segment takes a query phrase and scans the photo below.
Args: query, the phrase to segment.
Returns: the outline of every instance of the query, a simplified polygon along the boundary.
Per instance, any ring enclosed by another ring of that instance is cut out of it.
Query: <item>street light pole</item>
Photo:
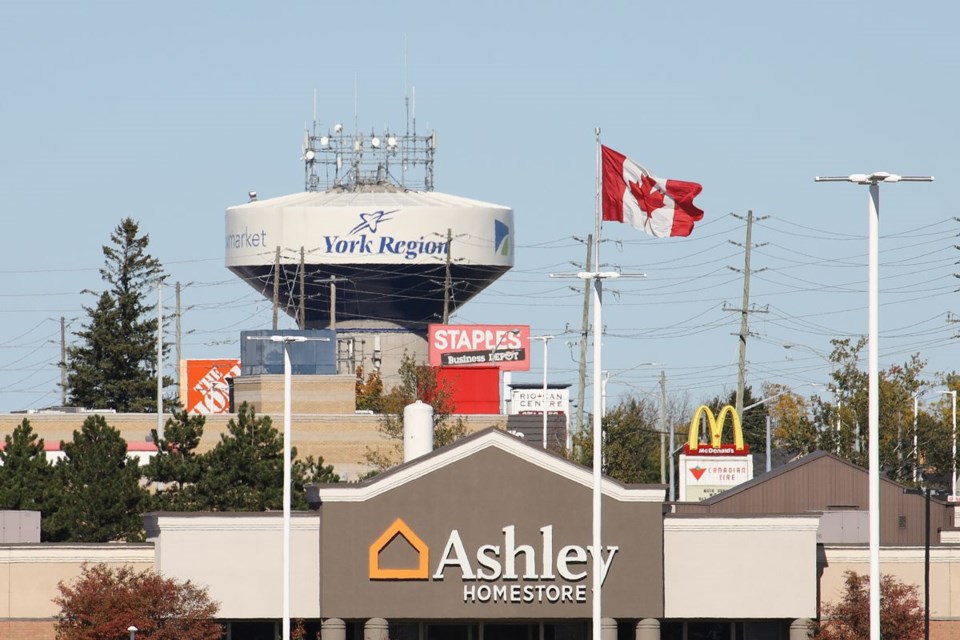
[[[289,343],[300,343],[310,341],[330,342],[329,337],[309,337],[297,335],[270,335],[268,336],[246,336],[251,340],[266,340],[283,344],[284,365],[283,472],[283,538],[282,633],[281,640],[290,640],[290,617],[291,527],[291,490],[292,472],[291,468],[292,430],[291,410],[292,402],[292,369],[289,351]]]
[[[945,390],[939,392],[944,395],[951,395],[952,399],[952,451],[951,498],[956,502],[957,494],[957,471],[956,467],[957,463],[957,390]]]
[[[551,335],[545,335],[543,336],[531,336],[530,340],[541,340],[543,344],[543,373],[542,406],[543,424],[542,428],[543,446],[543,450],[547,449],[548,434],[547,423],[548,416],[547,405],[548,379],[548,370],[547,366],[548,360],[548,342],[557,336]]]
[[[815,177],[816,182],[849,182],[869,186],[868,220],[868,435],[870,590],[870,640],[881,640],[880,617],[880,559],[879,554],[880,520],[879,441],[879,274],[879,183],[884,182],[892,183],[903,181],[930,182],[934,177],[908,177],[882,172],[870,174],[854,174],[843,177]]]

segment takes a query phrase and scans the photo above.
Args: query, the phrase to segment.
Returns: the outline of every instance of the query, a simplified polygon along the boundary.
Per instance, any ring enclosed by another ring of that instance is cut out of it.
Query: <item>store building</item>
[[[313,486],[308,493],[312,510],[292,514],[291,616],[304,622],[309,639],[321,632],[324,640],[577,640],[590,638],[592,567],[592,472],[502,430],[488,429],[406,463],[364,483]],[[827,492],[805,502],[798,496],[813,489],[799,480],[808,473],[835,487],[847,506],[857,506],[846,492],[866,483],[866,471],[827,455],[814,455],[697,505],[665,502],[666,488],[659,485],[624,485],[606,478],[602,481],[603,640],[797,640],[805,638],[822,602],[836,599],[843,569],[866,571],[866,545],[848,539],[824,544],[824,534],[833,525],[818,504],[835,500]],[[282,516],[274,513],[147,513],[147,545],[0,545],[0,587],[11,594],[0,606],[0,638],[53,639],[57,582],[75,577],[82,561],[149,566],[167,576],[207,586],[230,640],[274,640],[279,633],[282,608]],[[958,637],[960,545],[949,522],[936,520],[941,531],[931,555],[931,639]],[[917,544],[913,510],[906,512],[910,539],[886,540],[882,552],[883,569],[912,584],[923,584],[924,546]],[[762,508],[720,508],[720,504],[762,494],[768,496]],[[895,489],[910,510],[919,498]],[[892,506],[884,516],[898,522],[901,514]],[[952,506],[943,505],[942,518],[952,514]]]

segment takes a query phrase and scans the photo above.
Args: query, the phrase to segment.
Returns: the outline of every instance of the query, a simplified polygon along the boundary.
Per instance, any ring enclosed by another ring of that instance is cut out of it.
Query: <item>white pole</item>
[[[592,439],[593,443],[592,542],[594,553],[592,567],[593,596],[592,601],[592,640],[601,640],[601,565],[601,503],[602,421],[601,388],[602,366],[601,360],[602,326],[602,280],[600,276],[601,217],[600,212],[601,186],[601,160],[600,127],[595,129],[596,141],[596,172],[594,258],[596,272],[593,277],[593,401]]]
[[[544,338],[543,345],[543,393],[542,404],[543,428],[543,447],[546,451],[548,447],[547,443],[548,435],[547,431],[548,413],[547,399],[548,387],[548,375],[547,371],[548,361],[548,346],[549,338]]]
[[[879,319],[879,182],[933,182],[933,176],[901,176],[884,172],[876,172],[872,174],[854,174],[844,177],[815,177],[816,182],[850,182],[869,185],[868,215],[869,219],[868,241],[868,451],[869,473],[869,544],[870,566],[870,640],[881,640],[880,620],[880,559],[879,555],[880,535],[879,430],[879,347],[878,343]]]
[[[602,415],[605,417],[607,411],[605,406],[607,405],[606,401],[607,393],[606,395],[607,386],[609,379],[609,372],[603,372],[603,375],[601,385],[601,407]]]
[[[880,620],[880,539],[879,424],[879,352],[878,337],[879,315],[879,186],[875,181],[869,184],[868,275],[868,416],[869,504],[870,609],[870,640],[881,639]]]
[[[593,465],[593,502],[592,516],[593,522],[592,541],[593,551],[592,576],[593,588],[592,611],[592,639],[597,640],[601,639],[601,518],[601,505],[602,419],[602,401],[601,397],[602,385],[601,351],[602,303],[602,280],[598,274],[594,274],[593,283],[593,323],[593,423],[592,427]]]
[[[159,280],[157,285],[158,299],[157,312],[158,318],[157,341],[157,433],[159,439],[163,439],[164,435],[163,426],[163,405],[162,400],[163,378],[163,322],[162,299],[162,280]],[[157,487],[162,491],[162,485]]]
[[[547,401],[548,385],[548,348],[549,340],[555,336],[543,336],[537,338],[543,341],[543,392],[542,403],[543,425],[542,429],[543,445],[544,450],[548,449],[548,405]]]
[[[957,458],[957,390],[951,390],[952,400],[952,496],[956,501],[957,493],[957,472],[956,468]]]
[[[912,479],[915,484],[917,482],[918,472],[918,445],[917,430],[918,420],[919,398],[920,392],[917,392],[914,396],[913,435],[913,449],[912,453],[913,461],[913,468]]]
[[[284,356],[284,401],[283,472],[283,603],[282,640],[290,640],[290,567],[291,523],[291,414],[292,395],[291,364],[289,350],[289,341],[284,340],[283,344]]]

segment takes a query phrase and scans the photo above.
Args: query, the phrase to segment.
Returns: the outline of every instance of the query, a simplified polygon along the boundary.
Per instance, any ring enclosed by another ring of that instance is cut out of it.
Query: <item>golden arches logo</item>
[[[688,441],[685,447],[685,453],[700,454],[712,454],[716,455],[731,454],[741,455],[749,452],[749,447],[744,441],[741,420],[734,406],[725,405],[716,417],[709,406],[701,405],[695,412],[691,420]],[[709,450],[702,450],[698,435],[701,417],[705,416],[709,430],[710,437]],[[731,418],[734,439],[733,446],[722,443],[723,428],[728,414]]]

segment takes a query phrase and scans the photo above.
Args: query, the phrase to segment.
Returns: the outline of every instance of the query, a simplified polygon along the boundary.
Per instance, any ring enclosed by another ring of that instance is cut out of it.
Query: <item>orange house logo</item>
[[[412,530],[401,518],[397,518],[369,547],[369,578],[379,580],[424,580],[429,579],[429,547]],[[398,537],[402,538],[417,554],[417,563],[415,567],[401,568],[381,568],[380,563],[380,553],[385,549]]]
[[[730,405],[724,406],[716,417],[708,405],[701,405],[694,414],[690,426],[688,441],[684,447],[685,454],[702,455],[748,455],[749,447],[744,441],[741,420],[735,408]],[[710,437],[710,443],[701,444],[699,440],[699,431],[701,416],[706,419]],[[728,414],[731,419],[733,434],[733,443],[723,443],[723,430]]]

